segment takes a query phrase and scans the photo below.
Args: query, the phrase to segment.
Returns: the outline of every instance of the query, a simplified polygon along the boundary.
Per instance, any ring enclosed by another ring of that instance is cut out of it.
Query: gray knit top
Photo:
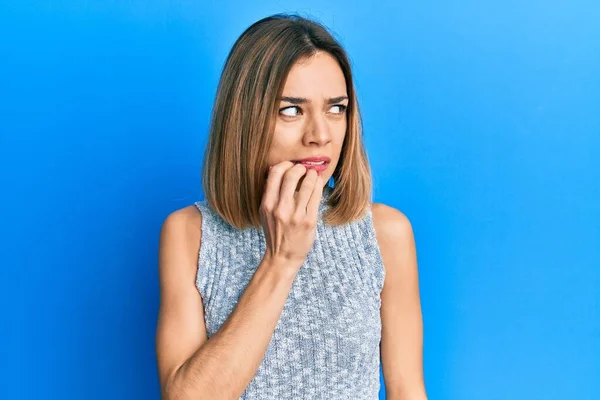
[[[381,337],[380,298],[385,272],[373,225],[370,206],[361,219],[339,226],[325,225],[322,216],[328,206],[327,199],[333,190],[326,185],[319,207],[319,216],[314,244],[297,274],[265,354],[255,375],[240,398],[249,400],[300,399],[312,400],[327,399],[377,400],[380,386],[380,341]],[[204,200],[194,203],[202,214],[202,235],[196,283],[197,288],[202,298],[208,339],[216,333],[233,310],[260,263],[266,250],[264,231],[260,228],[235,229],[215,213]]]

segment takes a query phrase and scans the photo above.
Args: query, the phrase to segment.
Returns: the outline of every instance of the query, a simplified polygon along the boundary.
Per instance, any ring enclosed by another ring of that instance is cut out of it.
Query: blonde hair
[[[279,103],[287,75],[294,64],[299,60],[313,55],[319,51],[327,52],[337,60],[345,76],[348,97],[347,120],[347,130],[338,163],[332,175],[334,185],[328,200],[329,208],[323,216],[324,222],[330,225],[341,225],[361,217],[370,203],[372,195],[372,181],[370,168],[362,138],[362,126],[349,59],[344,49],[321,24],[297,15],[276,14],[260,20],[248,27],[235,43],[228,56],[219,83],[211,119],[209,136],[203,162],[202,185],[208,204],[229,224],[239,229],[260,226],[259,209],[266,181],[268,151],[271,145]]]

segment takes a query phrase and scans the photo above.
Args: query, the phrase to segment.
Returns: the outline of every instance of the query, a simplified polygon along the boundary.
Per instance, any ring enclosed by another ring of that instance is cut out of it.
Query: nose
[[[327,144],[331,140],[330,129],[326,116],[322,115],[312,115],[308,120],[304,136],[304,141],[306,146],[313,145],[317,145],[322,146]]]

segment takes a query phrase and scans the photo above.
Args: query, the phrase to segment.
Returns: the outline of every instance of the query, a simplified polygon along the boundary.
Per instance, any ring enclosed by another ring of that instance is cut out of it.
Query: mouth
[[[313,169],[320,174],[327,169],[330,163],[330,157],[314,157],[297,160],[293,160],[294,165],[299,163],[303,165],[308,169]]]

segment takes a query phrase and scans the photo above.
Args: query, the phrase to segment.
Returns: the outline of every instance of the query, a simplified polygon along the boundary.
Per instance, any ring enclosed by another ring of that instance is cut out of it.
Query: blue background
[[[128,1],[67,1],[46,2],[10,1],[0,3],[0,38],[1,296],[3,311],[1,345],[3,399],[159,399],[153,340],[158,306],[157,249],[159,226],[167,214],[200,198],[200,167],[216,85],[225,58],[236,37],[251,23],[274,12],[295,11],[319,19],[336,33],[351,55],[365,123],[365,139],[375,178],[375,200],[397,207],[411,219],[416,234],[425,330],[424,341],[425,378],[430,399],[472,400],[515,399],[600,399],[600,3],[593,1],[558,1],[364,2],[280,1],[256,2]]]

